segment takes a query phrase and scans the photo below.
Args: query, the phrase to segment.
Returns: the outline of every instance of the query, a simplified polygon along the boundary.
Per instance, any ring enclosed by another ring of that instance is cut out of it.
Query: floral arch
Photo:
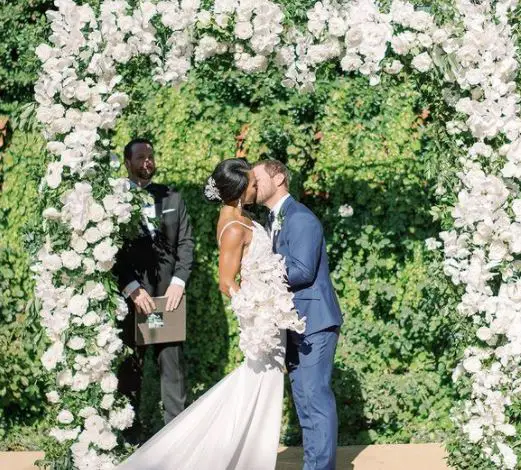
[[[521,122],[515,81],[518,67],[514,33],[509,17],[517,7],[516,0],[456,1],[450,22],[442,23],[430,13],[401,0],[395,0],[386,9],[369,0],[319,1],[307,12],[307,27],[300,30],[287,24],[282,7],[268,0],[219,0],[204,9],[199,0],[141,1],[132,8],[126,0],[104,0],[97,15],[91,7],[68,0],[55,0],[57,10],[47,12],[52,31],[49,41],[35,50],[43,65],[35,90],[38,120],[42,123],[51,160],[41,187],[45,206],[43,226],[45,241],[34,267],[37,276],[36,295],[41,304],[40,319],[51,343],[41,360],[46,369],[56,375],[55,388],[46,395],[54,407],[57,425],[50,432],[56,440],[56,449],[47,452],[50,459],[68,455],[58,468],[111,469],[125,451],[118,440],[119,431],[131,425],[134,411],[116,392],[118,382],[114,373],[121,344],[115,322],[127,313],[110,281],[110,270],[123,235],[139,216],[139,199],[116,174],[110,157],[110,137],[116,121],[129,101],[128,96],[118,90],[118,66],[139,55],[150,56],[153,78],[163,85],[181,83],[196,64],[219,54],[232,54],[235,66],[246,73],[260,73],[273,66],[283,69],[283,85],[311,93],[317,68],[324,63],[338,61],[342,70],[367,76],[370,85],[378,85],[382,73],[397,74],[405,67],[422,74],[436,73],[440,84],[456,91],[445,101],[455,117],[445,125],[462,150],[458,183],[451,190],[457,199],[452,211],[453,229],[439,234],[444,243],[445,271],[455,284],[464,284],[465,291],[457,310],[473,320],[475,333],[452,377],[466,377],[466,398],[455,408],[453,417],[460,431],[462,444],[500,469],[517,468],[515,444],[519,436],[510,415],[511,406],[521,389],[521,288],[519,256],[521,252]],[[434,248],[442,245],[431,239]]]

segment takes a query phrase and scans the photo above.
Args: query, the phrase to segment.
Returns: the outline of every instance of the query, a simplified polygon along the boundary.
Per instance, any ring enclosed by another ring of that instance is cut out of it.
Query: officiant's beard
[[[137,177],[143,180],[149,181],[153,178],[157,171],[157,167],[152,167],[154,168],[141,168],[137,169],[134,173]]]

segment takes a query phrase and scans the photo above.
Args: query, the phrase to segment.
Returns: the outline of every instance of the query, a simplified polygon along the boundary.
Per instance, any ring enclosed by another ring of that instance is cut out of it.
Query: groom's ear
[[[287,186],[286,179],[285,175],[282,173],[277,173],[273,178],[275,183],[277,187],[283,186],[283,185]]]

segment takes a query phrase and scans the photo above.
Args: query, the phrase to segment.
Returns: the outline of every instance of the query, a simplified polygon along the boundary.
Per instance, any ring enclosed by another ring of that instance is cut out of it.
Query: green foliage
[[[30,269],[30,260],[23,243],[26,231],[30,231],[31,226],[39,223],[40,215],[37,187],[44,168],[44,152],[43,139],[33,132],[15,132],[7,150],[3,155],[3,183],[0,201],[0,304],[0,379],[0,438],[7,432],[7,443],[10,443],[11,431],[24,426],[29,426],[40,421],[45,404],[43,378],[39,358],[43,351],[44,342],[38,320],[37,309],[32,301],[34,286]],[[18,446],[22,440],[12,440],[13,445]]]
[[[221,58],[203,63],[182,88],[162,88],[150,82],[148,62],[141,58],[124,67],[124,88],[133,100],[112,144],[119,155],[128,139],[140,135],[153,139],[160,170],[156,180],[177,185],[187,203],[196,239],[196,266],[188,289],[189,315],[186,354],[191,400],[196,398],[241,362],[236,321],[217,287],[217,247],[214,230],[219,208],[202,202],[202,183],[219,160],[235,156],[236,136],[248,125],[243,149],[251,161],[273,156],[287,162],[293,173],[292,192],[312,208],[324,222],[334,282],[346,317],[337,351],[333,383],[338,403],[341,443],[399,442],[440,440],[451,427],[448,414],[454,399],[450,376],[463,334],[453,312],[457,295],[441,271],[441,257],[426,250],[424,240],[447,226],[452,194],[434,194],[437,182],[451,188],[457,154],[438,119],[444,119],[442,99],[435,86],[406,76],[407,84],[387,77],[381,86],[370,88],[364,78],[331,79],[338,71],[325,66],[319,75],[316,93],[301,95],[280,86],[280,73],[274,70],[262,75],[244,75],[234,70]],[[44,417],[43,383],[38,357],[42,344],[34,306],[26,310],[24,299],[31,298],[32,286],[28,256],[21,243],[39,222],[38,188],[45,156],[42,140],[30,131],[16,130],[3,159],[3,186],[0,201],[0,318],[0,407],[0,433],[6,432],[14,445],[23,426],[32,426],[38,413]],[[45,38],[46,28],[42,13],[52,2],[36,0],[29,2],[1,2],[2,28],[22,32],[7,38],[0,50],[2,64],[0,88],[9,98],[3,112],[29,100],[38,67],[33,48]],[[141,418],[148,434],[160,427],[157,371],[149,357]],[[287,396],[283,438],[289,445],[300,442],[296,417]],[[292,21],[299,22],[311,3],[286,2]],[[354,217],[341,219],[337,210],[345,203],[354,207]],[[39,446],[38,437],[23,446]]]
[[[190,310],[186,353],[193,398],[200,394],[241,361],[235,320],[217,290],[215,226],[218,208],[205,204],[200,194],[203,182],[218,161],[235,155],[235,137],[247,123],[248,129],[244,148],[250,161],[275,156],[287,162],[293,172],[292,191],[320,215],[326,230],[334,280],[346,319],[337,352],[334,386],[338,401],[342,443],[429,441],[441,439],[450,426],[449,411],[454,399],[450,377],[457,349],[454,309],[455,294],[440,269],[441,259],[426,250],[424,240],[440,231],[440,226],[432,222],[431,207],[437,203],[434,193],[437,173],[445,162],[437,155],[443,140],[433,146],[430,136],[444,136],[443,128],[421,117],[422,103],[414,83],[406,84],[389,81],[379,88],[369,88],[365,79],[322,81],[314,95],[299,95],[276,86],[277,74],[254,78],[210,68],[198,73],[181,89],[158,89],[144,79],[136,93],[151,97],[137,104],[120,124],[114,143],[117,154],[131,137],[142,134],[153,140],[159,168],[158,180],[176,185],[186,199],[194,226],[197,264],[188,290]],[[299,443],[297,420],[287,399],[284,436],[288,444]],[[347,220],[338,216],[338,208],[346,203],[354,207],[355,215]],[[157,407],[146,402],[144,407],[157,416]]]

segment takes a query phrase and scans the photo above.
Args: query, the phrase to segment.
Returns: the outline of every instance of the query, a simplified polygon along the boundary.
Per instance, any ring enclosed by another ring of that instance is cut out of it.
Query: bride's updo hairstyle
[[[229,203],[238,200],[247,188],[249,183],[248,173],[252,168],[250,164],[243,158],[233,158],[224,160],[218,164],[208,179],[204,189],[204,196],[207,201],[213,203]]]

